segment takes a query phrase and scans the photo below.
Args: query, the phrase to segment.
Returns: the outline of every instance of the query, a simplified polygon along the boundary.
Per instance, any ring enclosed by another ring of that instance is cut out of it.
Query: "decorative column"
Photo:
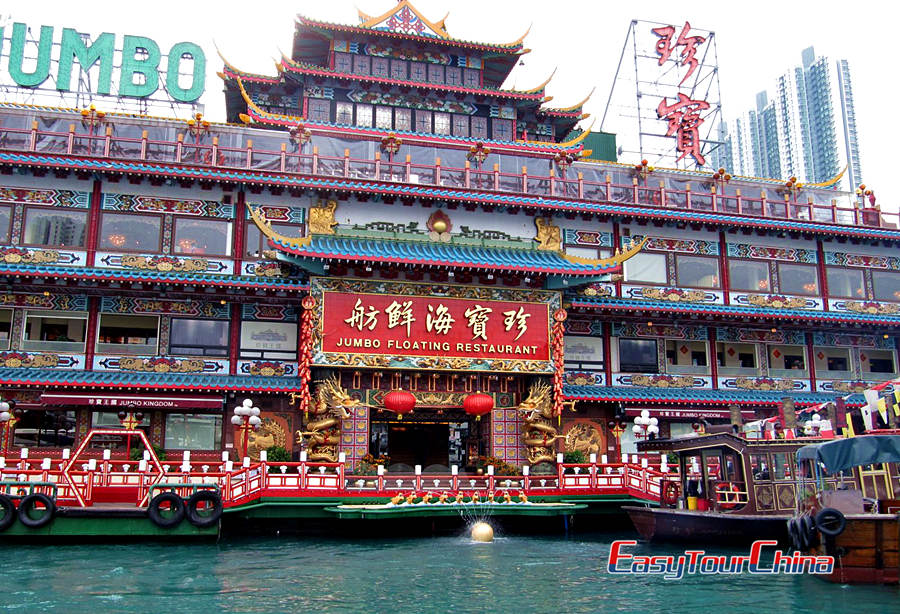
[[[299,393],[295,396],[298,400],[298,410],[305,414],[309,411],[311,370],[310,372],[313,325],[313,310],[316,305],[316,299],[308,295],[301,302],[303,310],[301,317],[300,335],[298,351],[298,375],[300,379]]]
[[[554,364],[553,387],[553,413],[561,421],[561,417],[563,405],[564,358],[564,322],[568,316],[564,308],[558,308],[554,314],[554,323],[552,329],[552,356]]]
[[[86,241],[86,266],[91,267],[95,265],[95,259],[98,242],[99,230],[100,214],[102,206],[102,183],[100,179],[93,181],[93,187],[90,200]]]

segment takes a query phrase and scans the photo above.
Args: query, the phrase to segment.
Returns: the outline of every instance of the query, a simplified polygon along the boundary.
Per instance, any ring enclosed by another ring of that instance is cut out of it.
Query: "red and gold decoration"
[[[451,238],[450,232],[453,226],[449,217],[443,210],[438,209],[430,215],[426,223],[426,227],[429,232],[429,238],[434,241],[449,242]]]
[[[554,416],[553,389],[545,383],[535,383],[530,387],[528,397],[516,408],[521,412],[524,425],[523,436],[523,442],[526,448],[526,458],[529,464],[534,465],[544,462],[554,462],[556,457],[554,442],[560,438],[557,429],[551,420]]]
[[[402,140],[394,134],[390,134],[382,138],[380,147],[382,152],[388,154],[390,162],[393,161],[393,156],[398,153],[402,145]]]
[[[291,393],[292,401],[298,403],[298,410],[304,413],[304,417],[308,415],[310,400],[310,380],[311,376],[310,367],[312,358],[311,353],[313,329],[312,316],[317,301],[311,296],[305,296],[301,303],[303,310],[301,321],[298,360],[298,375],[301,381],[299,393]]]
[[[127,431],[135,431],[143,421],[144,417],[144,414],[140,412],[133,412],[119,411],[117,416],[123,428]],[[130,434],[126,436],[126,452],[125,459],[130,458],[131,452],[131,436]]]
[[[483,393],[479,391],[466,397],[463,403],[463,408],[467,414],[475,416],[476,420],[480,420],[482,416],[491,412],[494,407],[494,398],[490,395]]]
[[[396,413],[400,420],[404,414],[412,413],[416,404],[416,398],[411,392],[400,390],[393,390],[384,396],[383,402],[386,409]]]
[[[861,184],[855,191],[856,195],[860,198],[861,202],[863,208],[877,208],[876,199],[873,190],[867,187],[866,184]]]
[[[17,423],[21,418],[24,412],[20,409],[16,407],[16,401],[12,400],[0,401],[0,426],[3,432],[3,446],[4,454],[8,453],[14,430]]]
[[[578,160],[578,155],[570,152],[559,152],[554,157],[554,161],[563,176],[574,161]]]
[[[304,125],[299,123],[289,129],[289,135],[292,141],[300,148],[311,140],[312,134],[310,130]]]
[[[621,457],[621,447],[620,442],[622,434],[624,433],[627,427],[625,422],[619,418],[615,420],[611,420],[607,423],[607,427],[615,439],[616,443],[615,450]]]
[[[467,158],[470,162],[474,162],[479,169],[491,152],[491,149],[487,147],[481,141],[475,145],[470,147]]]
[[[646,180],[649,175],[653,173],[654,168],[648,164],[648,160],[644,159],[640,163],[635,165],[634,169],[638,177],[642,180]]]
[[[786,196],[789,196],[793,199],[795,199],[797,194],[801,191],[802,185],[795,176],[791,176],[784,184],[783,187],[783,191]]]
[[[102,111],[97,110],[93,104],[89,108],[81,110],[82,122],[89,128],[89,134],[93,135],[97,127],[104,121],[106,113]]]
[[[187,120],[188,130],[189,134],[193,137],[194,142],[196,142],[203,138],[209,130],[210,126],[209,122],[203,119],[202,113],[196,113],[191,119]]]
[[[315,399],[310,408],[310,419],[305,421],[304,429],[296,432],[295,443],[307,445],[308,461],[338,462],[339,455],[338,450],[341,434],[341,422],[352,415],[352,410],[361,404],[358,400],[351,397],[341,385],[337,376],[333,376],[317,385]]]
[[[235,407],[231,422],[236,428],[236,435],[235,440],[238,444],[241,458],[246,458],[248,453],[249,437],[249,431],[258,429],[261,423],[260,414],[260,409],[254,405],[251,399],[244,399],[241,405]]]
[[[564,368],[564,323],[567,317],[567,312],[561,308],[554,311],[554,322],[552,330],[552,348],[554,368],[553,383],[553,414],[560,420],[564,403],[563,398]]]
[[[716,185],[717,189],[721,192],[728,183],[732,179],[732,175],[726,172],[726,168],[719,168],[714,174],[713,172],[712,178]]]

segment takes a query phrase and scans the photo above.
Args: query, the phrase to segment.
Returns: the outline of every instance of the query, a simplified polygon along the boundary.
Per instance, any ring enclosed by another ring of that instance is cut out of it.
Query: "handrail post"
[[[219,140],[218,136],[214,136],[212,141],[210,165],[213,166],[219,166],[219,161],[218,154]]]
[[[493,166],[493,188],[495,191],[499,191],[499,164],[495,163]]]
[[[75,129],[75,124],[73,123],[69,125],[69,132],[67,140],[67,154],[73,154],[74,143]]]
[[[464,185],[467,189],[471,187],[471,165],[470,161],[466,160],[464,164]]]
[[[606,191],[606,201],[609,202],[611,201],[611,177],[608,173],[605,177]]]
[[[735,191],[736,195],[736,199],[737,213],[740,214],[742,213],[742,198],[741,191],[738,187]]]
[[[285,173],[286,169],[286,143],[281,143],[280,154],[280,171]]]
[[[633,184],[632,187],[633,194],[632,201],[633,204],[639,204],[638,191],[638,180],[635,176],[632,179]]]
[[[441,160],[438,156],[435,160],[435,185],[441,185]]]
[[[528,175],[527,166],[521,166],[522,180],[522,193],[528,194]]]
[[[692,210],[691,194],[692,196],[691,187],[691,183],[686,181],[685,194],[685,201],[687,210]]]
[[[760,193],[761,197],[761,201],[762,215],[764,217],[768,217],[767,206],[767,199],[766,192],[762,189]]]
[[[104,150],[104,157],[109,157],[111,149],[111,144],[112,126],[107,124],[105,131]]]
[[[318,150],[318,146],[313,146],[312,161],[312,172],[313,176],[318,174],[318,157],[319,159]]]
[[[406,153],[405,162],[405,176],[404,181],[408,184],[411,180],[411,155]]]
[[[714,184],[710,189],[712,208],[713,211],[717,211],[717,192],[716,187]]]
[[[38,120],[33,120],[32,122],[30,138],[30,150],[35,152],[36,148],[36,144],[38,129]]]
[[[245,168],[249,170],[252,166],[253,150],[253,143],[252,139],[247,139],[247,146]]]
[[[665,183],[664,179],[659,181],[660,197],[660,203],[662,207],[667,207],[667,191],[665,188]]]
[[[550,196],[554,196],[556,192],[556,187],[555,168],[551,167],[549,176]]]
[[[140,159],[145,160],[147,156],[148,144],[148,131],[143,129],[141,138]]]
[[[344,150],[344,170],[343,177],[349,177],[350,161],[350,152],[349,148]]]
[[[381,152],[376,150],[375,155],[375,179],[380,181],[381,177]]]
[[[583,200],[584,196],[584,186],[583,173],[579,171],[577,174],[578,188],[578,198]]]
[[[175,161],[180,163],[182,160],[184,134],[180,133],[177,138],[176,151]]]

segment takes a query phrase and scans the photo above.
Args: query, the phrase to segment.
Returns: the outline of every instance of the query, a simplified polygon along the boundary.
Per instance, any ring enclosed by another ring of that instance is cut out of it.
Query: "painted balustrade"
[[[497,168],[478,167],[468,164],[463,168],[448,166],[437,157],[433,165],[413,164],[401,154],[390,157],[378,151],[374,159],[352,158],[348,149],[343,156],[323,156],[310,144],[290,152],[287,145],[276,151],[254,147],[251,139],[246,139],[243,147],[219,146],[217,137],[208,135],[195,142],[179,133],[175,141],[148,139],[146,130],[140,138],[116,136],[111,129],[90,131],[81,121],[71,124],[66,132],[39,129],[35,121],[31,130],[0,125],[0,149],[90,156],[116,159],[179,163],[196,166],[265,170],[278,172],[494,191],[517,194],[636,205],[655,208],[836,224],[889,228],[900,228],[900,213],[881,211],[845,194],[821,192],[817,195],[833,199],[827,204],[813,202],[813,196],[801,190],[775,199],[760,195],[721,193],[723,188],[716,189],[712,181],[697,176],[695,189],[675,189],[661,179],[656,186],[652,179],[625,184],[613,182],[609,175],[605,181],[586,181],[574,167],[559,175],[538,176],[523,167],[521,173],[500,172]],[[771,194],[781,188],[776,182],[759,185]],[[663,170],[651,177],[668,177]],[[616,174],[621,176],[623,167],[616,167]]]

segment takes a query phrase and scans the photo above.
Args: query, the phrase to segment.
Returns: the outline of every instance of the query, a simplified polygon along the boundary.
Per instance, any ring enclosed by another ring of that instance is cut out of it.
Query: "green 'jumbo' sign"
[[[56,89],[62,92],[70,92],[73,69],[76,63],[86,72],[95,65],[99,66],[97,83],[90,89],[97,94],[136,98],[149,98],[159,89],[161,74],[165,75],[165,89],[175,101],[187,103],[196,101],[205,90],[206,61],[203,50],[196,44],[189,42],[178,42],[168,51],[166,67],[160,67],[162,56],[158,43],[148,37],[124,35],[120,49],[116,47],[115,34],[103,32],[92,41],[85,41],[79,31],[64,27],[59,45],[54,45],[54,27],[41,26],[36,59],[27,63],[34,68],[25,69],[27,24],[14,23],[8,40],[0,27],[0,45],[10,44],[7,71],[13,82],[20,87],[39,88],[51,75],[51,65],[56,64]],[[182,83],[179,77],[182,62],[192,60],[193,68],[189,84]],[[117,66],[115,61],[119,57],[118,92],[112,92],[113,71]],[[59,57],[53,57],[55,48],[59,50]]]

